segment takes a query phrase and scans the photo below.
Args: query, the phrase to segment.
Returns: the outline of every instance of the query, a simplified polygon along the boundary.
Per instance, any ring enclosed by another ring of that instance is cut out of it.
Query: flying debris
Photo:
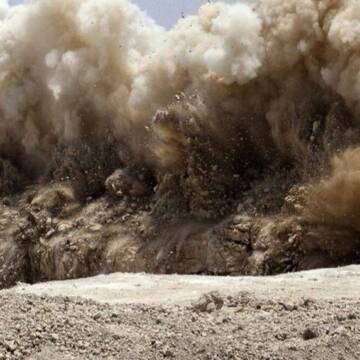
[[[198,14],[182,18],[169,32],[159,26],[129,0],[36,0],[17,7],[8,7],[6,2],[0,1],[0,193],[12,210],[5,219],[16,218],[20,226],[16,239],[1,233],[0,258],[35,261],[28,253],[43,254],[43,260],[31,265],[35,279],[49,278],[49,269],[58,269],[56,277],[79,276],[111,270],[142,270],[208,273],[272,273],[358,261],[360,204],[360,79],[359,0],[260,0],[254,3],[209,1],[200,8]],[[49,254],[72,250],[72,264],[67,267]],[[91,256],[104,261],[78,261],[75,249],[81,249],[81,260]],[[78,228],[91,218],[92,223],[85,235]],[[27,245],[32,249],[18,257],[15,250],[24,251]],[[121,225],[112,225],[113,219],[121,219]],[[65,243],[80,236],[77,244]],[[99,227],[107,238],[97,236]],[[114,240],[121,233],[121,241]],[[195,257],[191,265],[185,263]]]

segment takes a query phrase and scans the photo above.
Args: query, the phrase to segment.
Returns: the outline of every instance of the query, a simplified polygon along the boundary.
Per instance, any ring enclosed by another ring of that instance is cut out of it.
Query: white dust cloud
[[[223,136],[222,129],[238,122],[256,138],[257,134],[270,134],[272,145],[281,154],[297,159],[304,157],[307,149],[303,136],[310,119],[324,107],[330,107],[334,95],[343,100],[353,117],[358,120],[360,109],[360,3],[356,0],[264,0],[248,4],[240,2],[207,4],[201,7],[197,15],[182,19],[169,32],[158,26],[128,0],[34,0],[24,5],[8,9],[7,2],[2,0],[0,4],[0,128],[0,152],[5,158],[14,152],[41,163],[48,160],[57,144],[102,134],[106,130],[131,145],[136,154],[164,154],[152,139],[152,121],[156,113],[183,99],[196,99],[187,101],[185,115],[201,125],[201,131]],[[169,129],[167,136],[171,138],[181,137],[181,124]],[[167,157],[171,156],[171,149],[167,148]]]

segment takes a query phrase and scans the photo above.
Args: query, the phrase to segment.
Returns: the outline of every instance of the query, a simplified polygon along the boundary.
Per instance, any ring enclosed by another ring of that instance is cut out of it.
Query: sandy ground
[[[113,304],[117,303],[134,304],[138,303],[149,304],[187,304],[199,298],[202,294],[213,291],[218,291],[225,296],[234,295],[242,291],[250,292],[260,299],[279,298],[298,299],[304,297],[308,297],[316,299],[333,300],[344,298],[360,299],[360,266],[349,266],[342,268],[324,269],[267,277],[227,277],[205,276],[158,275],[142,274],[123,274],[119,273],[75,280],[41,283],[33,285],[21,284],[5,292],[11,293],[55,296],[73,296]]]
[[[360,266],[351,266],[345,268],[311,271],[266,278],[242,277],[220,277],[130,274],[114,274],[85,279],[29,285],[20,284],[12,289],[0,291],[0,359],[32,359],[36,360],[85,359],[282,359],[360,359]]]

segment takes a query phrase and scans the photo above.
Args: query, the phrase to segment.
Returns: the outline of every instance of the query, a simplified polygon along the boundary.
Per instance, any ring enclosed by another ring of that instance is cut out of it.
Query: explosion
[[[37,183],[45,186],[52,182],[70,184],[76,200],[83,204],[89,198],[102,197],[106,190],[121,197],[143,197],[151,230],[170,219],[170,227],[156,240],[157,230],[151,233],[153,250],[169,243],[184,243],[194,229],[195,236],[209,230],[223,232],[232,215],[251,216],[254,222],[247,243],[245,272],[267,272],[257,266],[264,238],[284,233],[303,238],[294,250],[306,254],[292,267],[303,268],[316,265],[304,265],[307,251],[324,254],[337,263],[344,261],[354,248],[358,248],[360,193],[360,132],[360,54],[360,3],[355,0],[259,0],[255,4],[219,2],[203,5],[197,15],[184,17],[169,32],[157,25],[129,0],[33,0],[24,5],[9,8],[4,0],[0,4],[0,180],[0,190],[3,196],[21,192]],[[286,271],[286,267],[276,264],[269,272]],[[257,197],[259,188],[267,194],[264,200]],[[347,251],[335,250],[345,241]],[[119,178],[112,180],[108,177],[116,170]],[[113,243],[111,253],[118,253]]]

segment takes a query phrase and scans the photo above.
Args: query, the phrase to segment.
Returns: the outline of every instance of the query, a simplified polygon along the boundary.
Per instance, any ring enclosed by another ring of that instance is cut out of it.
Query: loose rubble
[[[258,299],[251,294],[243,292],[236,296],[225,297],[220,294],[205,294],[203,299],[214,299],[223,305],[209,311],[198,311],[198,306],[162,305],[110,305],[77,298],[58,297],[54,298],[7,294],[0,293],[0,317],[1,321],[0,334],[0,360],[35,359],[39,360],[52,359],[189,359],[272,359],[286,360],[293,359],[358,359],[360,328],[358,320],[360,316],[359,301],[354,299],[344,299],[336,302],[305,299],[298,299],[290,306],[280,300]]]
[[[32,283],[41,281],[70,279],[112,272],[135,272],[233,275],[264,275],[356,263],[360,258],[360,239],[354,229],[309,222],[301,211],[310,186],[284,186],[284,182],[267,179],[255,183],[253,189],[243,193],[236,208],[220,221],[182,217],[177,211],[181,211],[181,200],[173,192],[176,187],[170,178],[157,187],[153,188],[152,180],[144,169],[118,169],[105,180],[104,187],[107,191],[100,196],[82,200],[70,182],[56,182],[28,186],[24,191],[5,198],[0,203],[0,288],[9,287],[19,281]]]

